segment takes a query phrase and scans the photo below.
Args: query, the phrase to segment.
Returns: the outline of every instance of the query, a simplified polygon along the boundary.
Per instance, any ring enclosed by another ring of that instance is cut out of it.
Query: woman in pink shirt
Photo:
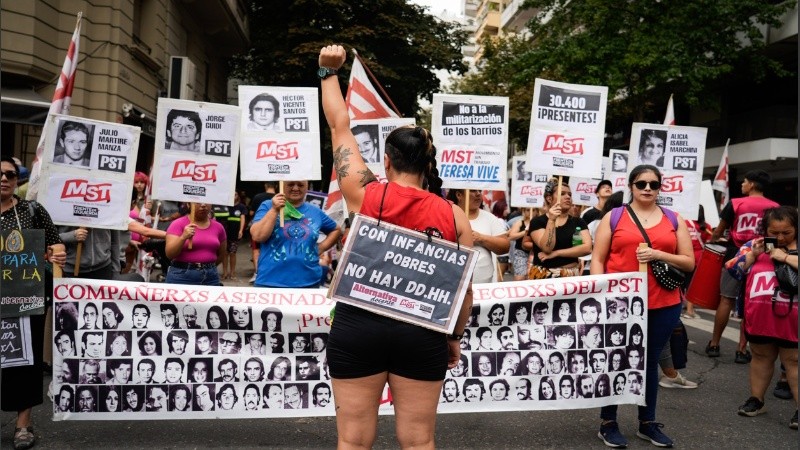
[[[221,263],[226,256],[226,233],[224,227],[210,216],[210,205],[206,203],[196,203],[194,221],[190,221],[189,215],[183,216],[173,221],[167,230],[166,243],[166,255],[173,261],[167,272],[166,283],[221,286],[217,265]]]

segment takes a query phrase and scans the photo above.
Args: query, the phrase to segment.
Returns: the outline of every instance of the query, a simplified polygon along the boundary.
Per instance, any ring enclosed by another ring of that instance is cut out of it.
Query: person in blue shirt
[[[342,234],[337,224],[316,206],[304,202],[308,187],[308,181],[289,181],[284,183],[284,192],[276,194],[272,199],[264,201],[256,212],[250,230],[251,236],[260,246],[258,265],[259,269],[254,285],[260,287],[295,288],[319,288],[322,277],[322,268],[319,263],[319,255],[333,246]],[[284,216],[284,227],[279,226],[280,209],[287,207]],[[318,243],[320,234],[324,234],[325,238]]]

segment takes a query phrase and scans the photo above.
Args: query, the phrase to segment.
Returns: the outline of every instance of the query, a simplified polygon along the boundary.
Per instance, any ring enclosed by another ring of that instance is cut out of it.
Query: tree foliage
[[[252,1],[250,19],[251,48],[247,53],[233,57],[233,76],[261,85],[292,86],[319,86],[316,70],[319,48],[334,43],[344,45],[348,51],[355,48],[384,87],[404,117],[413,117],[417,110],[419,97],[431,99],[433,93],[439,90],[439,81],[433,71],[441,69],[462,73],[467,69],[462,60],[461,47],[466,43],[466,35],[454,24],[441,21],[426,13],[422,7],[408,3],[404,0],[273,0],[268,2]],[[343,87],[347,81],[352,60],[351,55],[340,77]]]
[[[613,132],[622,130],[633,121],[660,122],[669,94],[674,93],[678,102],[694,106],[718,107],[718,94],[725,81],[740,77],[758,81],[771,74],[788,75],[787,71],[765,51],[764,28],[780,26],[781,15],[797,3],[756,0],[693,0],[689,1],[645,0],[610,1],[600,0],[527,0],[523,6],[538,10],[536,17],[529,22],[527,38],[506,37],[490,46],[477,75],[467,76],[458,86],[463,89],[495,91],[511,97],[512,101],[527,88],[531,90],[536,77],[572,83],[609,86],[607,129]],[[520,124],[528,124],[530,109],[519,108],[526,115],[518,118]],[[531,102],[532,94],[519,101]],[[516,135],[517,141],[528,138]]]

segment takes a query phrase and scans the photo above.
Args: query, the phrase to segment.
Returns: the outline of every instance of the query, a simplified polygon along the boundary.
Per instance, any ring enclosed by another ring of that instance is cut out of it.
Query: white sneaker
[[[254,275],[247,281],[251,284],[254,284],[255,281],[257,276],[257,273],[252,274]]]
[[[698,387],[697,383],[688,380],[684,377],[678,372],[677,376],[674,378],[670,378],[666,376],[661,377],[659,382],[659,386],[666,388],[675,388],[690,389],[694,389]]]

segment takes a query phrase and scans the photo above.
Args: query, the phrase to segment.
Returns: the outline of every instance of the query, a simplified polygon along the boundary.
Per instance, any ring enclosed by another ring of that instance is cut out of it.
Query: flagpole
[[[374,85],[376,85],[385,99],[386,99],[396,114],[401,117],[403,116],[398,109],[391,99],[385,91],[372,72],[354,48],[353,52],[356,58],[360,61],[366,72],[371,79]]]

